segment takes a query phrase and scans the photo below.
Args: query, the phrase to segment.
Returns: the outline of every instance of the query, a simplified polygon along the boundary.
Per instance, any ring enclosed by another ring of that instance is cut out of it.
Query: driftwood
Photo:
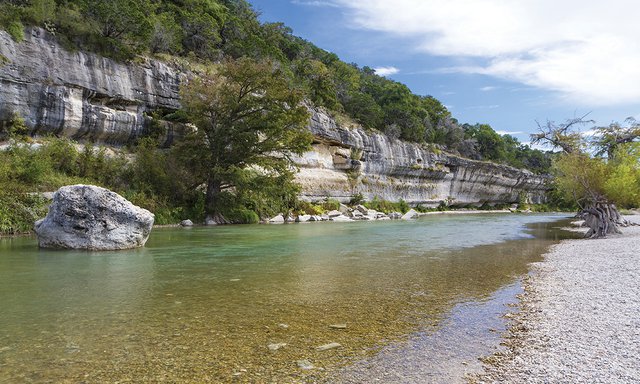
[[[586,238],[601,238],[605,237],[609,234],[621,234],[620,227],[626,227],[632,224],[621,216],[615,205],[610,203],[599,202],[591,206],[587,207],[581,211],[580,216],[585,220],[584,225],[590,229],[585,235]]]

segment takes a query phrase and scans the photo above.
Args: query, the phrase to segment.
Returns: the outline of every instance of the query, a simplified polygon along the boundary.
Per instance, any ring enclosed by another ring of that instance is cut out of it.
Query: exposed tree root
[[[622,217],[614,204],[598,202],[594,205],[586,208],[581,211],[580,215],[585,221],[584,225],[590,229],[585,235],[586,238],[601,238],[605,237],[609,234],[621,234],[620,227],[626,227],[633,224]]]

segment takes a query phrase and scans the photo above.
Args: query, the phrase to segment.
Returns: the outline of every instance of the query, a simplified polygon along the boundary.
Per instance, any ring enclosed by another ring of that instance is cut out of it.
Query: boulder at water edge
[[[149,236],[154,220],[154,215],[148,211],[134,205],[116,193],[100,187],[88,185],[74,185],[60,188],[55,194],[47,216],[35,223],[35,230],[38,237],[39,246],[45,248],[57,248],[95,250],[117,250],[134,248],[144,246]]]

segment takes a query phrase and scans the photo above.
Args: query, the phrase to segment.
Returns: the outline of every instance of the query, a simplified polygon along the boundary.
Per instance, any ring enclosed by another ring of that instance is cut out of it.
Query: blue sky
[[[280,21],[292,28],[295,34],[330,52],[334,52],[344,61],[379,69],[379,73],[407,85],[417,94],[434,96],[444,104],[461,123],[488,123],[498,132],[512,134],[523,142],[528,142],[528,135],[536,130],[536,121],[554,120],[558,122],[587,113],[599,126],[630,117],[640,120],[640,29],[634,19],[640,12],[640,2],[633,0],[585,1],[579,0],[522,0],[511,2],[498,0],[249,0],[260,14],[261,21]]]

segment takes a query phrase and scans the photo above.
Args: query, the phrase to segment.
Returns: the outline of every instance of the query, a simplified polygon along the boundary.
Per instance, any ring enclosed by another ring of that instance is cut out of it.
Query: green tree
[[[308,96],[315,105],[327,107],[332,110],[338,110],[342,108],[337,99],[336,88],[332,77],[327,67],[321,61],[310,59],[305,59],[295,62],[295,71],[297,76],[304,82]]]
[[[149,19],[152,9],[149,0],[113,0],[109,1],[99,0],[86,0],[85,13],[94,21],[99,32],[103,37],[116,39],[126,37],[127,35],[140,36],[144,36],[149,33],[151,27]]]
[[[547,143],[564,150],[554,163],[555,182],[559,191],[576,202],[581,209],[581,213],[589,230],[586,237],[605,237],[611,233],[620,233],[619,226],[627,226],[628,222],[622,218],[617,209],[616,204],[630,206],[638,204],[638,189],[640,185],[640,152],[637,147],[637,143],[626,142],[620,143],[614,140],[603,146],[604,141],[597,139],[591,143],[582,138],[579,132],[573,127],[590,122],[578,117],[560,125],[549,123],[537,134],[532,135],[532,140],[543,143]],[[601,153],[611,154],[608,158],[592,155],[594,147],[599,148]],[[619,137],[623,135],[615,130],[609,132],[612,137]],[[608,146],[615,146],[614,150]]]
[[[208,222],[226,223],[222,198],[223,192],[233,190],[247,175],[248,170],[256,171],[263,176],[279,177],[290,173],[293,164],[291,154],[300,154],[309,148],[312,137],[306,127],[309,117],[308,112],[302,104],[302,94],[291,87],[289,82],[277,65],[267,61],[259,62],[246,58],[235,61],[228,61],[218,67],[216,72],[192,80],[182,89],[183,105],[197,128],[179,145],[181,156],[199,181],[206,185],[205,208]]]

